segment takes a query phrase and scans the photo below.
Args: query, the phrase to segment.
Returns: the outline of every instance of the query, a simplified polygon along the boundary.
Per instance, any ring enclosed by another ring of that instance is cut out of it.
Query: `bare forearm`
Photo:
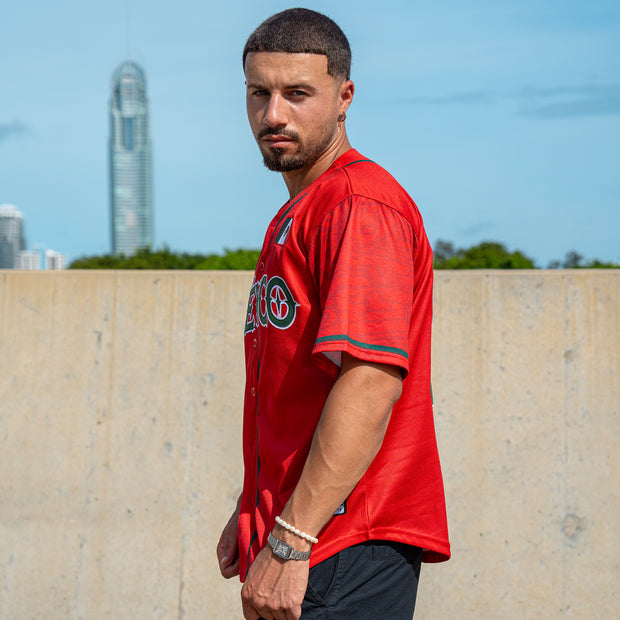
[[[281,515],[283,519],[309,534],[316,535],[355,487],[375,457],[382,443],[393,405],[399,397],[401,385],[400,371],[394,367],[362,363],[350,357],[344,357],[342,371],[327,400],[301,477],[295,490]],[[295,546],[301,548],[297,538]]]
[[[373,460],[381,445],[393,405],[400,395],[401,384],[400,371],[394,367],[365,364],[347,356],[343,356],[342,370],[326,402],[300,479],[282,514],[283,519],[306,533],[316,536],[331,517],[336,509],[348,496]],[[261,616],[299,618],[308,581],[309,561],[283,561],[273,555],[269,548],[263,548],[255,559],[242,589],[244,616],[253,620]],[[311,544],[277,524],[273,533],[299,551],[308,550]]]

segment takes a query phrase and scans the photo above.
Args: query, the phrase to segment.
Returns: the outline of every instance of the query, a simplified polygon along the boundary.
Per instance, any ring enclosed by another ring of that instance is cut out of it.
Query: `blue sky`
[[[620,262],[620,2],[614,0],[387,0],[381,2],[334,0],[301,4],[332,16],[348,36],[353,50],[353,76],[357,92],[346,122],[353,146],[388,169],[401,182],[420,206],[431,242],[444,238],[464,248],[484,240],[497,240],[534,258],[541,267],[575,249],[587,257]],[[265,169],[247,124],[240,54],[248,34],[268,15],[297,4],[232,0],[215,3],[180,0],[173,2],[130,0],[131,55],[147,72],[154,160],[155,242],[179,251],[208,253],[236,247],[259,247],[268,221],[288,196],[280,176]],[[72,0],[6,0],[2,10],[0,70],[0,203],[16,204],[24,213],[28,246],[36,244],[67,253],[69,258],[110,252],[107,152],[110,74],[127,57],[126,0],[91,2]]]

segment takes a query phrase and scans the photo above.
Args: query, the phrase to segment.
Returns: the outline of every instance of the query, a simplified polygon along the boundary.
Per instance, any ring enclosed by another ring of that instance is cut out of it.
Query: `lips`
[[[262,138],[263,143],[267,146],[271,148],[284,148],[294,142],[293,138],[283,135],[269,135]]]

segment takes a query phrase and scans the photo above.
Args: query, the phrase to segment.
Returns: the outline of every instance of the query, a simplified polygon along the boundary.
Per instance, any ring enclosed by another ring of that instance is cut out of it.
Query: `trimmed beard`
[[[286,156],[285,149],[277,148],[268,148],[264,149],[259,145],[263,159],[263,163],[269,170],[279,172],[288,172],[301,169],[307,166],[314,164],[325,151],[334,139],[337,127],[336,123],[331,132],[326,130],[317,143],[305,146],[297,133],[284,130],[278,130],[267,127],[257,135],[257,141],[267,135],[284,135],[291,138],[300,146],[300,150],[295,154]]]
[[[291,156],[288,160],[285,157],[284,149],[276,148],[265,151],[261,151],[263,156],[263,163],[269,170],[279,172],[287,172],[300,169],[307,165],[308,161],[306,156],[303,154],[299,154],[295,156]]]

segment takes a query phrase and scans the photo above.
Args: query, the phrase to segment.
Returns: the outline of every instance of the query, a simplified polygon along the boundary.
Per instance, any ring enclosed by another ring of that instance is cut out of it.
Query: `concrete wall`
[[[237,583],[220,579],[213,550],[233,506],[241,481],[240,426],[243,377],[242,328],[251,274],[240,272],[0,272],[0,620],[241,618]],[[433,378],[438,436],[446,484],[453,553],[450,563],[423,567],[417,619],[610,618],[620,616],[620,458],[620,271],[498,272],[438,272],[436,287]]]

